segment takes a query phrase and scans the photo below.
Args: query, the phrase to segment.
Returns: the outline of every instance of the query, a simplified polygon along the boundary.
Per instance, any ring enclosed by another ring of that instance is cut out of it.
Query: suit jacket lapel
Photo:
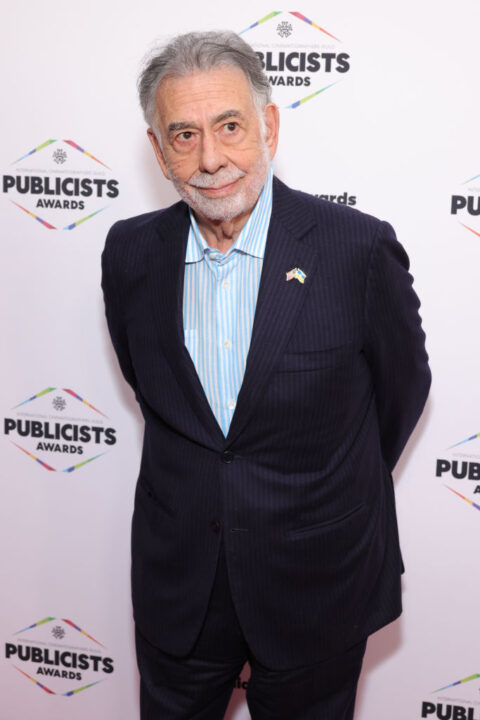
[[[184,343],[183,316],[183,298],[186,249],[190,224],[187,206],[181,201],[161,214],[158,230],[159,237],[155,238],[148,275],[154,315],[159,342],[182,391],[187,401],[199,419],[198,440],[211,447],[213,439],[215,445],[222,446],[225,439],[222,431],[212,411],[190,355]]]
[[[317,253],[314,248],[300,239],[315,225],[315,220],[309,207],[300,194],[293,191],[275,178],[274,182],[272,215],[267,240],[250,346],[243,381],[226,441],[226,445],[231,445],[242,430],[253,412],[268,379],[283,351],[313,281],[317,258]],[[286,282],[286,272],[295,267],[301,268],[307,276],[303,285],[296,279]]]

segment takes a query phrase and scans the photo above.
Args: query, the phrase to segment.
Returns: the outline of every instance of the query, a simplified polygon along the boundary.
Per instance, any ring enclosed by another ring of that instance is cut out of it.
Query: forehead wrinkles
[[[247,113],[255,108],[250,85],[244,73],[240,69],[224,67],[224,68],[207,71],[202,71],[182,77],[166,76],[157,89],[156,97],[157,115],[167,122],[188,122],[206,112],[213,116],[213,120],[222,114],[233,109],[237,112]]]

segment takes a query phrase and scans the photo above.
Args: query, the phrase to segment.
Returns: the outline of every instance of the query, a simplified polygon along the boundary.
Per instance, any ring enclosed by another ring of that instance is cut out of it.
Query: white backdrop
[[[403,618],[370,639],[359,691],[356,719],[416,720],[423,717],[480,719],[480,660],[475,630],[479,580],[476,571],[476,548],[480,535],[480,432],[478,372],[478,269],[480,257],[480,155],[478,141],[478,31],[480,12],[476,0],[459,0],[452,6],[408,0],[394,7],[378,0],[315,3],[307,0],[296,14],[248,0],[238,4],[185,2],[169,9],[152,0],[79,2],[17,0],[4,6],[1,32],[3,106],[0,156],[2,249],[1,282],[3,354],[0,516],[1,565],[0,642],[3,652],[0,667],[0,720],[114,720],[138,719],[138,680],[134,655],[129,584],[130,521],[143,427],[133,396],[121,377],[106,332],[100,286],[100,255],[107,230],[115,220],[168,205],[177,197],[158,170],[146,136],[135,88],[141,57],[156,39],[195,29],[229,28],[241,33],[265,57],[281,111],[281,140],[274,170],[292,187],[334,197],[390,221],[410,255],[435,379],[425,414],[395,473],[401,540],[406,568]],[[228,720],[248,719],[242,687],[233,693]],[[304,52],[306,65],[321,68],[295,72]],[[291,52],[290,71],[277,69]],[[316,93],[295,108],[287,107]]]

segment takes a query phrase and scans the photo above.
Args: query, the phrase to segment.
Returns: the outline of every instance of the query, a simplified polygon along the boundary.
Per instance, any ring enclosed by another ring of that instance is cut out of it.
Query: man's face
[[[278,135],[278,109],[271,103],[264,108],[265,128],[261,124],[248,81],[243,72],[236,68],[221,67],[207,71],[199,71],[185,77],[164,79],[157,90],[156,101],[156,119],[162,142],[162,148],[152,131],[148,131],[159,163],[166,177],[172,181],[180,195],[193,209],[211,220],[229,221],[251,211],[257,200],[265,181],[271,160],[276,150]]]

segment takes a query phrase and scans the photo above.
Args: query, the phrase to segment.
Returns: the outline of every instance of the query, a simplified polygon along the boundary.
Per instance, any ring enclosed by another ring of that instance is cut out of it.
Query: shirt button
[[[226,341],[225,339],[224,345],[226,349],[230,349],[232,347],[232,343],[231,340],[227,339]]]
[[[220,522],[216,520],[212,520],[210,523],[210,526],[213,532],[217,534],[220,532],[220,528],[221,528]]]
[[[233,452],[230,450],[225,450],[222,455],[222,458],[223,462],[228,464],[232,462],[233,462],[234,456]]]
[[[230,286],[230,284],[228,280],[224,280],[226,281],[223,281],[222,286],[224,289],[228,289]]]
[[[232,410],[235,408],[236,404],[235,400],[234,399],[230,399],[228,402],[227,407],[228,405],[228,409]]]

